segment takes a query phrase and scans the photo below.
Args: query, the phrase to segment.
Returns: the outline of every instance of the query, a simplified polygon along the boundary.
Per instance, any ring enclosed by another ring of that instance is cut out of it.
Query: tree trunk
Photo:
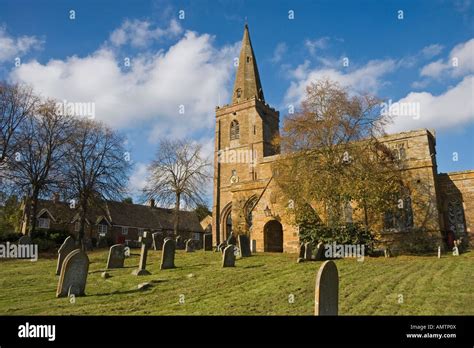
[[[82,203],[81,206],[80,226],[79,230],[78,241],[79,245],[84,252],[85,250],[85,246],[83,240],[84,240],[85,230],[85,224],[87,209],[87,203]]]
[[[176,193],[176,200],[174,216],[174,233],[176,238],[179,234],[178,235],[179,229],[179,219],[180,201],[180,193]]]
[[[36,219],[38,204],[38,196],[39,194],[37,189],[34,189],[31,197],[30,198],[30,211],[28,224],[29,228],[28,230],[28,234],[31,238],[32,233],[35,231],[36,227]]]

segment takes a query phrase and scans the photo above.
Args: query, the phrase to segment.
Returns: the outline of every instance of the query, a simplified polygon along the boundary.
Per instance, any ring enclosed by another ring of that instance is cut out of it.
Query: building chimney
[[[149,206],[152,208],[156,207],[155,206],[155,200],[154,199],[150,199],[149,202]]]

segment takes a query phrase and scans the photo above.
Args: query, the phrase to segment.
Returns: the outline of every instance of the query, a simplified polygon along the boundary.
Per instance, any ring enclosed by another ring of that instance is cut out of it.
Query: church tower
[[[227,239],[231,227],[227,228],[232,222],[230,212],[225,216],[225,209],[230,206],[235,199],[234,194],[239,187],[251,185],[264,180],[259,171],[259,165],[265,157],[277,154],[278,150],[272,143],[275,136],[279,135],[279,113],[265,102],[264,95],[254,51],[252,45],[247,24],[245,26],[232,94],[231,103],[220,107],[216,107],[214,174],[213,218],[213,241],[215,245]]]

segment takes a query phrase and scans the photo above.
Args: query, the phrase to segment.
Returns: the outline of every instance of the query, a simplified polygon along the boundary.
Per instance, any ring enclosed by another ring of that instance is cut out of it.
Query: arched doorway
[[[220,237],[218,242],[224,242],[229,238],[232,233],[233,229],[232,222],[232,204],[230,203],[226,205],[222,211],[221,216],[221,230]]]
[[[265,224],[264,229],[264,252],[283,252],[283,231],[281,223],[276,220],[271,220]]]

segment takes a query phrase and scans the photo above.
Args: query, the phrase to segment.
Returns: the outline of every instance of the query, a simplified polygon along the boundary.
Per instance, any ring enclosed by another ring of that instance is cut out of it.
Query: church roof
[[[244,30],[241,49],[239,59],[239,63],[236,75],[233,92],[232,100],[232,104],[255,97],[260,100],[264,101],[263,89],[261,84],[255,56],[252,46],[248,29],[248,25],[246,23]]]

